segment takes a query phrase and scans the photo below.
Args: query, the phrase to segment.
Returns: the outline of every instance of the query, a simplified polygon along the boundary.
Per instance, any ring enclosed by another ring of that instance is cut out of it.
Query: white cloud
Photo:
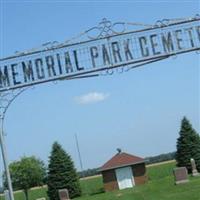
[[[79,104],[89,104],[98,102],[103,101],[109,97],[109,94],[96,92],[92,92],[87,94],[86,94],[75,98],[76,102]]]

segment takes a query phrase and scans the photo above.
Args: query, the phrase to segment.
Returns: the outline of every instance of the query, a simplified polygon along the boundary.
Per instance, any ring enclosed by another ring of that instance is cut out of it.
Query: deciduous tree
[[[9,167],[11,175],[13,187],[15,190],[19,190],[19,189],[24,191],[26,199],[27,200],[29,199],[28,195],[28,191],[31,187],[40,186],[44,183],[46,175],[46,169],[44,164],[41,160],[36,158],[37,157],[31,156],[33,157],[24,157],[20,159],[22,160],[16,161],[14,162],[9,165]],[[5,174],[4,176],[4,184],[6,187],[7,183],[5,178]]]

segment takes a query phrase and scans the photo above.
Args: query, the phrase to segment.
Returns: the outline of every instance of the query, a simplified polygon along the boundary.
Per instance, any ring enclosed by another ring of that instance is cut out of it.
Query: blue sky
[[[81,80],[65,81],[40,85],[27,91],[17,98],[8,111],[5,119],[6,142],[10,162],[24,156],[35,155],[47,162],[52,143],[57,140],[72,156],[78,169],[80,169],[74,135],[78,134],[84,168],[99,167],[116,152],[116,148],[120,147],[124,151],[144,157],[170,152],[176,150],[176,141],[182,117],[187,115],[196,130],[200,133],[200,57],[197,53],[192,52],[139,68],[126,73]],[[16,51],[21,51],[29,49],[50,41],[57,41],[62,42],[96,25],[105,17],[114,22],[120,21],[129,22],[139,22],[147,24],[154,24],[157,20],[165,18],[179,18],[192,17],[199,12],[200,6],[198,1],[97,1],[8,1],[0,0],[1,4],[0,20],[1,26],[0,32],[1,36],[0,42],[1,48],[0,57],[11,55]]]

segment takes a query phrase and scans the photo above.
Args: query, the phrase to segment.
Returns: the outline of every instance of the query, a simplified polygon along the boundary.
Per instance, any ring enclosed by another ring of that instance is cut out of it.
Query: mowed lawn
[[[170,163],[160,165],[148,167],[147,171],[148,171],[149,182],[146,184],[141,186],[137,186],[132,189],[126,189],[128,190],[110,192],[104,193],[103,188],[102,178],[100,177],[93,178],[81,181],[81,185],[83,193],[82,197],[77,198],[74,200],[135,200],[200,200],[200,177],[190,177],[189,183],[183,184],[178,186],[174,185],[173,170],[175,166],[174,162]],[[30,190],[30,200],[36,200],[37,198],[46,197],[46,188],[39,188],[41,189]],[[17,193],[19,194],[15,194],[15,200],[24,200],[24,197],[22,193]],[[5,198],[1,197],[2,200]]]

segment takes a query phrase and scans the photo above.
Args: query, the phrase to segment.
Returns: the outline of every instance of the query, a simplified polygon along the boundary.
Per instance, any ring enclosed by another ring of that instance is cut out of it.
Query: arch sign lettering
[[[200,51],[200,20],[199,16],[187,20],[167,21],[169,20],[159,21],[156,25],[141,30],[127,31],[115,31],[113,27],[125,25],[122,23],[118,23],[112,24],[104,19],[100,27],[94,27],[87,32],[99,31],[99,35],[95,38],[91,36],[87,40],[68,44],[56,45],[40,50],[26,52],[9,57],[0,59],[0,92],[11,90],[41,83],[58,80],[69,79],[76,77],[80,77],[84,75],[89,75],[102,71],[135,64],[153,60],[163,57],[167,57],[192,51]]]

